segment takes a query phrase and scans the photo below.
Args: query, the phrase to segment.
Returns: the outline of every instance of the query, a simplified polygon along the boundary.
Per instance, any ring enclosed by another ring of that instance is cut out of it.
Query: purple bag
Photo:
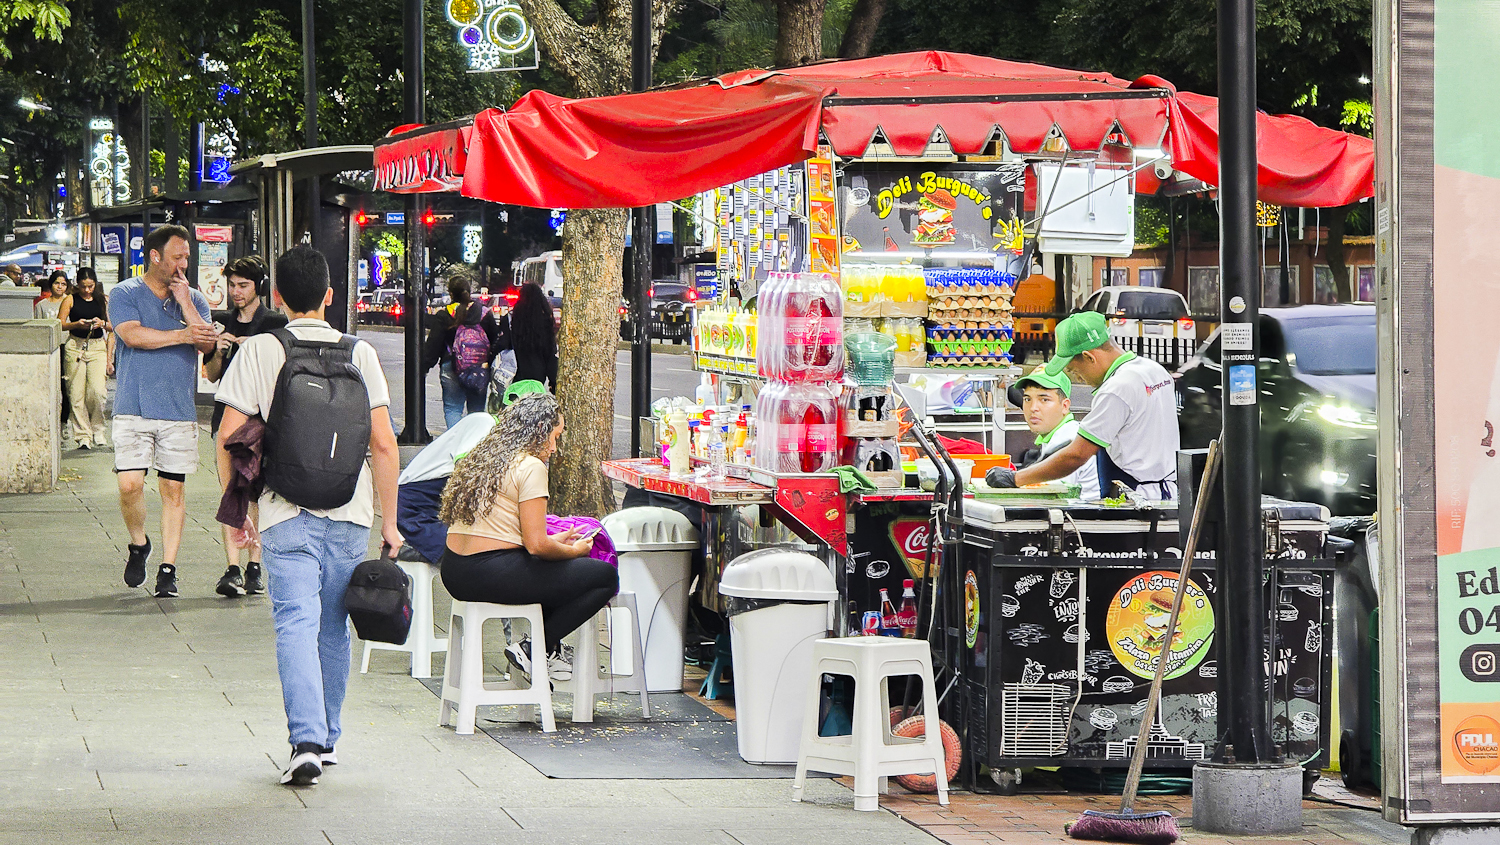
[[[577,527],[585,532],[600,529],[593,538],[593,547],[588,557],[605,562],[618,568],[618,553],[608,533],[602,529],[600,521],[592,517],[580,516],[561,517],[549,513],[546,518],[547,533],[551,535],[563,533]]]

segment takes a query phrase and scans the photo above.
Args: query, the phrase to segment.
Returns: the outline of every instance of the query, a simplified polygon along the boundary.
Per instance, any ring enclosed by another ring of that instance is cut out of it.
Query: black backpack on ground
[[[335,342],[301,340],[285,328],[272,331],[287,355],[278,377],[266,426],[262,477],[267,487],[291,503],[314,510],[327,510],[345,505],[353,499],[368,450],[371,432],[369,394],[362,375],[351,359],[356,341],[346,334]]]
[[[393,561],[386,558],[363,561],[354,570],[345,598],[347,611],[358,635],[362,640],[404,645],[412,623],[411,578]]]

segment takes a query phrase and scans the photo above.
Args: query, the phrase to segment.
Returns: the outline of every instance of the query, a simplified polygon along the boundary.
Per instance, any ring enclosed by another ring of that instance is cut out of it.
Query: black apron
[[[1132,490],[1140,490],[1144,486],[1157,485],[1159,498],[1166,500],[1175,498],[1174,491],[1167,485],[1175,479],[1165,479],[1142,482],[1118,466],[1109,455],[1106,449],[1100,448],[1096,454],[1096,468],[1099,478],[1101,497],[1110,498],[1114,490],[1114,482],[1119,481]]]

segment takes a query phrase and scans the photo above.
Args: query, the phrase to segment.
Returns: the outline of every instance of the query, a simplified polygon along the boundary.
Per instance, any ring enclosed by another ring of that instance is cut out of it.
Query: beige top
[[[502,482],[499,495],[490,510],[472,524],[458,523],[451,525],[448,533],[488,538],[517,547],[524,546],[519,515],[520,502],[548,498],[548,471],[545,463],[533,455],[525,455],[515,463]]]
[[[248,338],[241,346],[221,381],[215,399],[250,416],[268,417],[279,373],[286,360],[285,352],[278,339],[269,333]],[[301,508],[266,489],[260,498],[258,528],[262,531],[294,517],[304,510],[313,515],[370,527],[374,520],[374,496],[370,467],[367,460],[362,468],[353,499],[345,505],[329,510]],[[367,341],[356,341],[352,357],[364,380],[372,409],[390,405],[388,386],[375,351]],[[329,342],[338,340],[343,334],[323,321],[303,318],[289,322],[288,328],[298,339]]]

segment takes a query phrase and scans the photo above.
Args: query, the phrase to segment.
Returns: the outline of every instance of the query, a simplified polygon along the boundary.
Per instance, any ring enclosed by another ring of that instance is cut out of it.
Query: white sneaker
[[[547,669],[549,679],[553,681],[569,681],[573,678],[572,655],[560,651],[547,656]]]
[[[279,783],[294,786],[304,786],[317,784],[322,771],[320,759],[320,749],[316,746],[307,747],[305,743],[300,750],[294,751],[287,768],[283,771]]]
[[[532,675],[532,666],[530,655],[531,644],[528,636],[524,636],[518,641],[510,644],[504,649],[504,653],[509,663],[528,678]]]

